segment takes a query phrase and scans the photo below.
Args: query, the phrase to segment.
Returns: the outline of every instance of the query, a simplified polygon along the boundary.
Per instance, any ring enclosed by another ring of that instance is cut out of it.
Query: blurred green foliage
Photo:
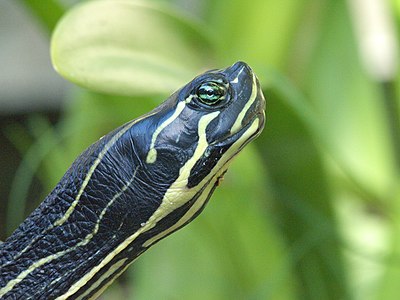
[[[11,232],[24,217],[24,204],[33,174],[37,173],[49,192],[76,156],[91,143],[115,127],[150,110],[177,88],[205,69],[225,67],[241,59],[251,65],[259,77],[267,99],[267,126],[262,136],[238,157],[203,214],[190,225],[163,241],[145,254],[129,269],[128,284],[115,283],[104,295],[104,299],[134,298],[149,299],[398,299],[400,292],[397,286],[400,279],[400,212],[399,155],[395,145],[400,139],[390,127],[400,126],[393,117],[399,114],[399,75],[385,82],[369,77],[361,62],[349,7],[344,0],[253,0],[190,1],[195,9],[183,9],[167,1],[134,1],[124,0],[88,2],[69,8],[54,0],[24,1],[50,33],[61,14],[66,13],[51,36],[53,64],[62,75],[87,89],[76,88],[71,92],[61,120],[55,127],[42,118],[33,118],[28,133],[19,128],[15,143],[26,155],[16,174],[10,199],[8,227]],[[392,0],[392,13],[398,28],[400,23],[400,6]],[[396,111],[388,113],[386,102],[391,102]]]

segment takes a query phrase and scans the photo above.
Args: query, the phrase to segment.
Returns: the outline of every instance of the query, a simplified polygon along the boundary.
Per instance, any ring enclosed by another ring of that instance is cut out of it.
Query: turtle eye
[[[204,104],[209,106],[213,106],[217,104],[224,99],[225,99],[227,92],[227,87],[223,84],[218,82],[210,81],[202,84],[197,88],[197,92],[196,93],[200,102]]]

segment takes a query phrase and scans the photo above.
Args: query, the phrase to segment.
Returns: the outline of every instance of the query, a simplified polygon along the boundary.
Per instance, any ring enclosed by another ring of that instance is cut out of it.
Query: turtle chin
[[[209,145],[209,147],[217,149],[225,149],[225,152],[229,148],[235,144],[237,144],[238,152],[246,145],[258,136],[262,131],[264,127],[265,121],[265,113],[262,111],[254,116],[249,122],[236,132],[228,136],[214,142]]]

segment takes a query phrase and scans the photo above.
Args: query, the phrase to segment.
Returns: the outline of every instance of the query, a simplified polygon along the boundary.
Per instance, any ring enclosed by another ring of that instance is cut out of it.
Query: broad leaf
[[[148,94],[169,93],[192,78],[195,73],[209,64],[210,54],[210,45],[204,33],[192,22],[162,6],[142,2],[121,0],[109,1],[102,0],[88,2],[77,6],[66,15],[58,25],[52,37],[51,50],[53,63],[57,71],[67,79],[77,84],[95,91],[120,95],[141,95]]]

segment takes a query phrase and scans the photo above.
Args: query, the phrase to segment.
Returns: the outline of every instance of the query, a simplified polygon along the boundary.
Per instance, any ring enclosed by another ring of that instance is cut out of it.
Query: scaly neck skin
[[[131,139],[140,128],[127,130],[119,136],[118,142],[111,143],[117,134],[127,128],[123,126],[120,129],[106,136],[86,150],[74,163],[55,188],[43,202],[0,247],[0,295],[12,298],[25,297],[53,299],[60,297],[92,297],[113,280],[138,256],[159,240],[190,222],[204,207],[214,188],[216,178],[212,177],[203,186],[189,201],[154,223],[149,223],[149,219],[160,206],[166,192],[177,179],[183,163],[164,152],[160,151],[159,163],[165,161],[175,166],[175,171],[171,166],[166,174],[159,165],[144,165],[142,161],[144,154],[135,148],[135,143]],[[183,218],[190,210],[194,210],[193,217]],[[171,225],[181,219],[186,220],[176,224],[170,229]],[[108,189],[103,189],[106,182]],[[116,172],[115,164],[119,166]]]
[[[56,187],[44,201],[1,247],[0,258],[0,295],[14,297],[32,295],[48,298],[53,298],[65,292],[76,282],[102,261],[107,254],[113,252],[126,238],[139,229],[152,213],[162,198],[162,190],[148,189],[141,182],[146,179],[146,174],[139,167],[133,149],[126,149],[116,157],[114,151],[103,154],[100,162],[93,168],[106,145],[110,145],[115,134],[104,138],[85,151],[70,168]],[[107,272],[110,276],[117,273],[144,250],[139,244],[132,243],[96,272],[96,279]],[[140,204],[143,195],[153,194],[154,203]],[[120,172],[116,174],[113,163],[126,164]],[[129,138],[125,132],[119,139]],[[84,184],[84,191],[77,197]],[[75,202],[74,210],[70,209]],[[102,187],[107,182],[107,188]]]

